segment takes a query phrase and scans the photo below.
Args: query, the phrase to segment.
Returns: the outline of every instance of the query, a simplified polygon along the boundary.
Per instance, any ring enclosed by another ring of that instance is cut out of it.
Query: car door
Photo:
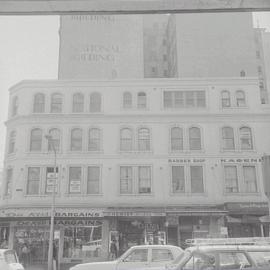
[[[146,248],[135,248],[137,249],[132,249],[125,257],[121,258],[121,259],[118,264],[116,269],[119,270],[138,269],[144,269],[148,267],[149,267],[149,261],[150,253],[150,249]]]
[[[164,266],[169,263],[173,261],[174,259],[174,257],[172,252],[170,249],[161,247],[162,248],[160,248],[154,247],[156,248],[151,248],[150,253],[150,266],[153,267],[160,266]]]

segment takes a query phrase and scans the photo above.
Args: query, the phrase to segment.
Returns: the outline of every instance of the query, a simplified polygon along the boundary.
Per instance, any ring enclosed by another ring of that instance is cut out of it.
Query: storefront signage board
[[[199,159],[201,158],[195,159],[197,158],[189,159],[173,158],[168,159],[168,162],[171,163],[178,163],[176,164],[181,163],[201,163],[205,162],[205,159]]]
[[[117,217],[153,217],[166,216],[165,212],[131,212],[133,211],[127,212],[116,211],[112,212],[104,212],[104,216]]]
[[[220,160],[222,164],[223,163],[256,163],[261,162],[261,159],[259,158],[243,158],[245,159],[239,158],[231,158],[227,159],[222,159]]]
[[[259,202],[257,203],[228,203],[226,204],[226,208],[229,212],[244,213],[252,214],[253,213],[257,214],[264,213],[268,212],[268,204],[263,202]]]

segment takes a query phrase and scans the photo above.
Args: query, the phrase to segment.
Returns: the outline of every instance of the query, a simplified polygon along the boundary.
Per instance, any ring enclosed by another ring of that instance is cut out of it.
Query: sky
[[[23,80],[30,79],[57,79],[58,69],[59,39],[58,33],[59,27],[59,16],[0,16],[0,77],[0,165],[0,171],[3,167],[5,146],[6,128],[4,123],[7,119],[8,111],[9,94],[8,89],[13,85]],[[253,14],[254,25],[265,28],[270,32],[270,12],[258,12]]]

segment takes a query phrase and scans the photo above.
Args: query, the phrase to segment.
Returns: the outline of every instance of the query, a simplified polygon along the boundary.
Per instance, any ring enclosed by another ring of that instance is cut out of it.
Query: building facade
[[[32,263],[39,263],[46,260],[49,235],[49,218],[53,184],[56,176],[56,192],[55,235],[59,248],[59,262],[64,263],[103,260],[108,258],[110,239],[116,239],[120,253],[135,244],[152,243],[167,243],[184,246],[184,239],[195,237],[238,236],[260,236],[266,234],[266,226],[259,221],[259,217],[267,214],[267,199],[264,195],[261,159],[265,153],[270,153],[269,132],[270,108],[261,106],[258,79],[250,77],[187,79],[159,79],[96,81],[23,81],[10,89],[9,117],[6,123],[7,129],[6,155],[4,165],[4,186],[1,203],[0,226],[10,247],[19,252],[23,243],[30,244]],[[54,168],[54,154],[52,147],[45,138],[46,133],[51,135],[56,152],[56,168]]]

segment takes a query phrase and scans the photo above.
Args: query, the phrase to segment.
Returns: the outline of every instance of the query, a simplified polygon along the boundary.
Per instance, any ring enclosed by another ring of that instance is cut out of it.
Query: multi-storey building
[[[116,237],[121,252],[131,245],[152,242],[182,245],[185,239],[193,237],[211,237],[223,235],[236,236],[261,236],[265,229],[258,219],[268,212],[267,201],[263,191],[261,157],[266,153],[270,153],[269,132],[270,108],[261,108],[258,80],[250,77],[226,78],[188,79],[159,79],[96,81],[23,81],[10,89],[9,117],[6,123],[7,129],[6,153],[4,166],[5,176],[3,198],[1,202],[1,229],[7,233],[10,247],[19,251],[23,242],[31,245],[32,261],[46,261],[49,232],[50,207],[54,180],[54,155],[52,145],[48,143],[44,135],[51,134],[56,152],[56,229],[55,236],[59,245],[59,260],[63,263],[107,259],[110,239]]]

